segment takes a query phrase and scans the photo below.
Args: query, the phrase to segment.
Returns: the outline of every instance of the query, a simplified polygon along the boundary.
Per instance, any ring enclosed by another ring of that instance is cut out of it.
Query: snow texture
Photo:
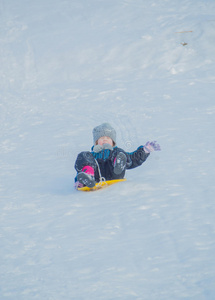
[[[65,299],[88,300],[134,300],[211,300],[215,299],[215,208],[214,204],[215,184],[214,130],[215,126],[215,2],[211,0],[151,0],[18,0],[0,0],[0,216],[0,300],[60,300]],[[92,129],[103,122],[109,122],[117,130],[117,145],[130,152],[150,140],[158,140],[163,151],[152,153],[142,167],[126,172],[127,181],[94,193],[77,192],[73,187],[75,173],[74,162],[79,152],[90,149],[92,145]]]

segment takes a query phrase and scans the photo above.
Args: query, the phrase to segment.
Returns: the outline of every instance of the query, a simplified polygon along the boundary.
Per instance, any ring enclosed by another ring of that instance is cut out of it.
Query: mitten
[[[161,150],[160,146],[156,141],[150,142],[148,141],[143,147],[144,151],[147,153],[149,153],[155,151],[159,151]]]

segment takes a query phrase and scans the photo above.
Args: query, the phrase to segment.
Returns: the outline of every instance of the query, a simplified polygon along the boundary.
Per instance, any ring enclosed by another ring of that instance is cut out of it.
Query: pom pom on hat
[[[93,129],[93,140],[95,145],[96,143],[100,137],[106,136],[111,138],[113,141],[115,145],[116,143],[116,132],[114,128],[108,123],[104,123],[98,126]]]

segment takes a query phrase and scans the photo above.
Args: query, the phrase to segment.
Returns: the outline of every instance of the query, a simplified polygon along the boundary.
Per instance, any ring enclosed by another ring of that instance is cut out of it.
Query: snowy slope
[[[1,213],[0,240],[0,300],[8,300],[111,299],[161,300],[178,299],[215,300],[215,243],[214,172],[215,78],[214,50],[215,46],[215,2],[211,0],[200,1],[184,0],[158,0],[154,1],[140,0],[36,0],[0,0],[0,209]],[[116,128],[118,145],[130,152],[149,140],[158,140],[163,151],[153,153],[142,167],[127,172],[127,182],[93,193],[80,193],[73,189],[74,163],[78,152],[92,148],[92,128],[106,120]]]

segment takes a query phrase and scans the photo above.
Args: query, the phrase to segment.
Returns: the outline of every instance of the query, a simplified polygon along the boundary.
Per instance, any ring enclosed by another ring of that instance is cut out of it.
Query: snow
[[[0,209],[1,213],[0,240],[0,300],[7,300],[111,299],[159,300],[178,299],[215,300],[215,230],[214,186],[215,171],[214,158],[215,92],[215,62],[214,58],[215,32],[215,1],[169,0],[148,1],[144,0],[45,0],[29,1],[0,0],[0,125]],[[74,172],[74,162],[79,152],[92,147],[92,128],[103,122],[109,122],[116,128],[118,145],[130,152],[150,140],[158,140],[163,151],[152,153],[142,167],[126,172],[127,181],[94,193],[82,193],[73,189]]]

